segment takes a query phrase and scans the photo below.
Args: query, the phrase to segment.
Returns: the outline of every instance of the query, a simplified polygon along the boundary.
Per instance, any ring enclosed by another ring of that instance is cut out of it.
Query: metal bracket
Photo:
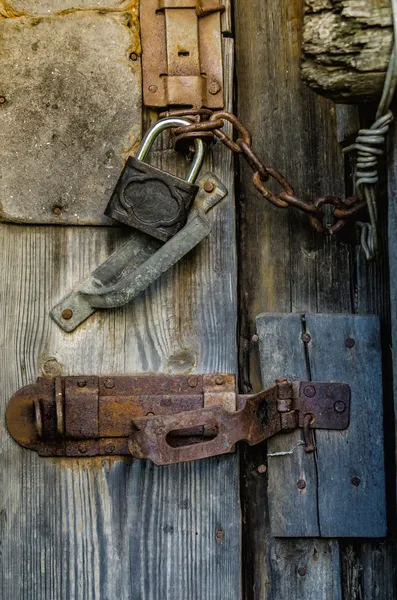
[[[345,429],[349,426],[350,406],[350,386],[341,383],[294,382],[284,379],[278,380],[275,386],[255,395],[237,395],[234,375],[215,374],[182,376],[160,375],[148,375],[105,377],[87,376],[50,379],[39,378],[36,384],[22,388],[11,399],[7,407],[6,419],[9,432],[18,443],[45,456],[131,455],[136,458],[152,460],[157,466],[201,459],[228,453],[238,441],[244,440],[253,446],[280,432],[288,432],[300,427],[305,431],[306,451],[313,451],[311,429]]]
[[[164,107],[173,105],[188,106],[198,109],[204,107],[215,109],[224,108],[223,91],[223,73],[220,13],[226,8],[217,0],[147,0],[141,3],[140,12],[144,100],[145,106]]]
[[[85,279],[71,292],[64,297],[50,312],[51,316],[64,331],[71,332],[76,328],[99,308],[113,308],[121,306],[129,302],[181,259],[185,255],[211,233],[211,223],[205,215],[227,195],[227,190],[215,175],[208,174],[198,181],[199,190],[185,227],[163,245],[160,241],[137,232],[132,234],[131,238]]]

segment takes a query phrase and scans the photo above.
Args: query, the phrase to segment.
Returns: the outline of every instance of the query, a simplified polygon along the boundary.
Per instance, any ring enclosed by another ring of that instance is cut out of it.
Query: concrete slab
[[[110,220],[102,215],[127,155],[138,144],[141,134],[141,86],[140,59],[130,60],[131,53],[140,53],[137,10],[132,13],[77,12],[62,16],[9,18],[0,21],[0,95],[6,99],[0,106],[0,219],[8,221],[34,223],[86,224],[108,224]]]

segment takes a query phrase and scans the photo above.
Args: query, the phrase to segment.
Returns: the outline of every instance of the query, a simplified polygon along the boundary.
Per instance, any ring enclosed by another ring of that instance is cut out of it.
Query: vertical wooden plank
[[[317,476],[314,456],[305,452],[302,432],[298,430],[288,435],[286,440],[284,435],[276,436],[268,446],[268,502],[271,534],[276,537],[315,537],[321,535],[318,521]],[[259,315],[256,320],[258,333],[262,379],[264,388],[272,386],[277,378],[286,377],[293,379],[308,379],[304,345],[302,341],[302,322],[300,314],[290,314],[280,315],[270,313]],[[305,481],[306,487],[301,491],[296,485],[299,480]]]
[[[8,399],[17,388],[41,375],[153,372],[187,373],[191,372],[236,371],[236,298],[235,227],[232,156],[218,145],[207,161],[207,168],[213,169],[229,190],[229,197],[211,213],[213,232],[205,242],[131,304],[116,310],[98,312],[71,335],[63,333],[47,314],[52,305],[119,245],[129,233],[108,229],[11,226],[0,226],[2,279],[0,289],[4,310],[0,333],[5,360],[1,361],[0,484],[1,493],[0,520],[1,562],[0,597],[16,600],[102,600],[116,596],[122,600],[173,600],[180,598],[219,600],[241,600],[241,531],[238,454],[201,462],[162,468],[140,461],[111,459],[47,460],[17,446],[5,432],[4,413]],[[186,172],[185,162],[159,146],[152,153],[152,161],[171,172]],[[232,95],[233,39],[224,40],[229,108]]]
[[[379,318],[368,316],[338,315],[306,315],[306,326],[312,340],[308,346],[311,376],[314,381],[345,381],[351,386],[351,417],[349,429],[339,432],[323,430],[316,431],[316,457],[318,473],[318,503],[320,532],[323,537],[384,537],[386,533],[386,508],[384,458],[382,369]]]

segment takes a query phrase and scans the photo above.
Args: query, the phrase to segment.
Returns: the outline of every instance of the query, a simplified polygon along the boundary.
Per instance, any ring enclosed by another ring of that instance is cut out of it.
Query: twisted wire
[[[378,208],[376,187],[379,180],[378,163],[379,159],[384,153],[386,138],[390,125],[394,118],[389,108],[395,93],[397,82],[397,46],[396,42],[397,26],[397,0],[391,0],[394,37],[394,43],[390,59],[380,102],[377,110],[375,123],[368,129],[360,129],[354,144],[344,149],[344,152],[357,151],[357,156],[354,177],[355,193],[367,203],[370,223],[356,222],[361,229],[361,244],[367,260],[372,260],[376,257],[378,250]]]

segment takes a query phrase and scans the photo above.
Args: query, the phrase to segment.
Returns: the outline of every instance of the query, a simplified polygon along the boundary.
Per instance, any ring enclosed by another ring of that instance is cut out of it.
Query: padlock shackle
[[[136,158],[141,161],[145,159],[151,148],[156,138],[164,131],[170,128],[191,125],[191,122],[186,119],[174,117],[170,117],[157,121],[148,131],[143,139],[137,154]],[[199,138],[194,139],[196,149],[193,162],[186,180],[189,183],[195,183],[201,168],[204,159],[205,149],[203,141]]]

